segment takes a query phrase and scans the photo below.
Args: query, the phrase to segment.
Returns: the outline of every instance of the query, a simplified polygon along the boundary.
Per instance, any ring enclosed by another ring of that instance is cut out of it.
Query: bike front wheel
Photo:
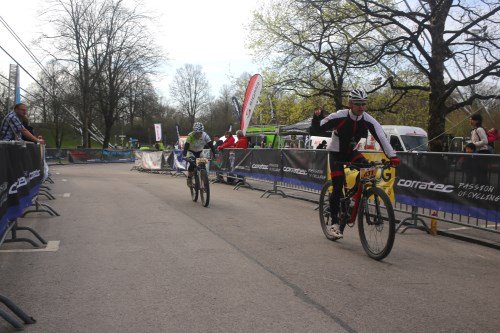
[[[208,174],[206,170],[202,169],[199,173],[200,182],[199,180],[200,188],[199,186],[200,191],[200,195],[201,201],[203,206],[206,207],[209,205],[210,197],[210,191]]]
[[[389,255],[393,247],[395,236],[395,219],[393,207],[387,194],[382,189],[375,187],[370,187],[361,200],[358,216],[358,229],[361,242],[364,249],[368,256],[376,260],[381,260]]]
[[[326,238],[332,241],[335,241],[339,238],[331,233],[332,224],[332,220],[330,210],[330,197],[333,190],[332,181],[327,181],[323,186],[320,194],[319,203],[319,216],[322,229],[324,234]]]
[[[198,172],[194,172],[196,173],[193,176],[193,183],[190,189],[192,201],[196,202],[198,200],[200,185],[199,177],[198,176]]]

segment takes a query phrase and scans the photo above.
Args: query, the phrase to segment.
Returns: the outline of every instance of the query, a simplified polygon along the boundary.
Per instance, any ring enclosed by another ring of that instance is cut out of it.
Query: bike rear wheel
[[[206,170],[205,169],[201,169],[199,173],[200,182],[200,188],[199,186],[200,191],[200,195],[201,201],[203,206],[206,207],[209,205],[210,197],[210,191],[208,174]]]
[[[380,260],[388,256],[393,246],[395,237],[395,218],[392,204],[387,194],[381,189],[376,187],[372,187],[367,190],[365,195],[361,199],[358,216],[358,229],[361,242],[364,249],[368,256],[376,260]]]
[[[198,173],[196,170],[195,173],[193,176],[193,184],[190,188],[191,195],[192,201],[196,202],[198,199],[200,184]]]
[[[324,234],[326,238],[332,241],[336,241],[338,239],[335,235],[331,234],[332,220],[330,213],[330,196],[333,190],[332,181],[327,181],[323,186],[320,194],[319,205],[319,214],[321,226]]]

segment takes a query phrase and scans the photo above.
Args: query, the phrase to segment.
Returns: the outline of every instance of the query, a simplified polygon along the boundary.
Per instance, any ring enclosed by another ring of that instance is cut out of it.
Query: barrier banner
[[[31,205],[33,197],[38,193],[43,176],[43,172],[41,156],[41,151],[38,145],[27,143],[24,146],[20,144],[0,144],[0,238],[7,226],[8,222],[21,216],[24,209]]]
[[[282,150],[283,162],[283,182],[318,190],[322,190],[321,189],[326,180],[327,153],[323,150],[288,150]]]
[[[252,160],[251,169],[252,177],[272,181],[282,181],[283,176],[282,169],[281,153],[279,150],[263,149],[256,151],[252,151]]]
[[[500,183],[499,179],[500,169],[500,156],[496,155],[468,154],[414,153],[397,153],[401,158],[402,163],[397,170],[398,179],[395,183],[396,201],[410,205],[484,219],[500,223]]]
[[[154,170],[161,170],[162,168],[162,158],[163,152],[161,151],[150,152],[146,151],[142,151],[142,163],[141,167],[145,169]]]
[[[100,149],[76,149],[74,150],[70,150],[68,151],[69,157],[69,162],[72,163],[78,164],[85,163],[98,163],[103,162],[102,155],[102,150]]]
[[[182,154],[182,150],[173,150],[173,152],[172,150],[166,159],[165,158],[166,164],[167,166],[174,170],[181,171],[187,170],[186,163],[186,162],[183,158]]]
[[[47,162],[58,162],[62,160],[66,160],[68,157],[68,151],[65,149],[46,148],[45,158]]]
[[[132,152],[131,150],[119,150],[103,149],[102,152],[102,160],[105,162],[129,162],[133,161],[133,157]]]
[[[242,149],[229,149],[229,170],[233,173],[242,176],[248,176],[251,174],[252,156],[252,150]]]
[[[229,171],[230,170],[229,163],[229,149],[225,149],[221,151],[220,151],[215,158],[215,159],[210,162],[210,171],[223,172]]]
[[[136,150],[134,152],[135,157],[134,162],[134,167],[136,167],[138,168],[142,167],[142,151]]]

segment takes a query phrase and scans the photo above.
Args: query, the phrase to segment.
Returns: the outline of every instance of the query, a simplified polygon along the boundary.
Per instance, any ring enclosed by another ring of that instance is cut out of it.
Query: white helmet
[[[353,89],[349,94],[349,101],[357,102],[355,101],[362,102],[366,102],[368,98],[368,97],[366,93],[363,89]]]
[[[203,124],[199,122],[195,122],[193,125],[193,131],[196,132],[203,132],[204,130],[204,126]]]

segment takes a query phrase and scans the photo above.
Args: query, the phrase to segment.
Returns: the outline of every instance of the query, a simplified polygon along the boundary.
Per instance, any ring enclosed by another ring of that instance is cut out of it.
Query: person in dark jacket
[[[340,222],[338,217],[341,193],[345,181],[344,164],[347,162],[363,164],[368,162],[361,153],[355,149],[357,144],[361,138],[366,138],[369,131],[376,140],[377,140],[393,166],[399,165],[400,161],[385,135],[384,131],[378,121],[366,112],[365,113],[368,97],[365,91],[361,89],[353,89],[349,95],[349,109],[344,109],[326,116],[321,108],[315,111],[312,119],[311,128],[317,136],[323,134],[328,130],[332,131],[331,140],[326,149],[329,153],[329,158],[332,182],[335,190],[330,197],[330,207],[332,224],[330,232],[335,238],[342,238],[345,224]]]

